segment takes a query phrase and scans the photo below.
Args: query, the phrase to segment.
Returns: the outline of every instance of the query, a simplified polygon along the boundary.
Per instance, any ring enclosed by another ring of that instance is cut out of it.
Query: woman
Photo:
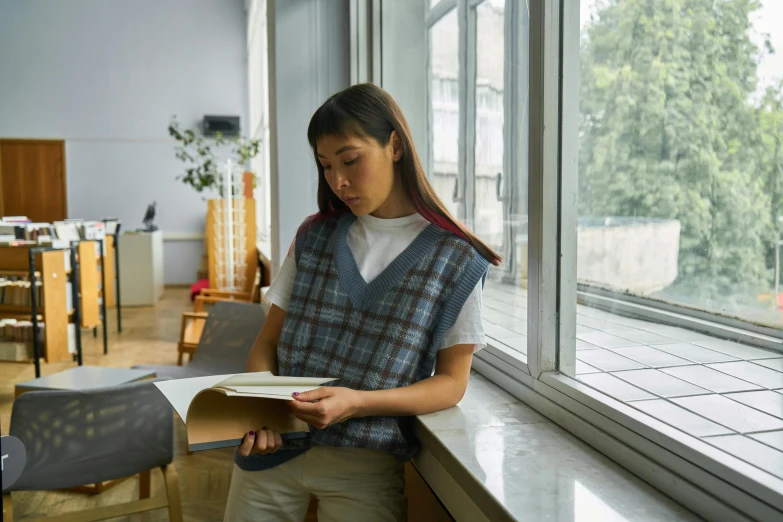
[[[360,84],[333,95],[313,115],[307,133],[318,171],[318,213],[305,220],[265,298],[273,305],[247,362],[247,372],[268,371],[282,375],[339,378],[327,386],[293,397],[292,412],[312,427],[309,434],[295,438],[264,429],[248,433],[237,451],[225,520],[302,521],[312,494],[319,499],[318,521],[404,521],[403,463],[415,453],[418,444],[411,430],[411,416],[438,411],[458,404],[466,389],[473,352],[485,345],[481,323],[481,291],[490,264],[499,265],[500,257],[450,215],[425,178],[404,117],[396,103],[384,90],[372,84]]]

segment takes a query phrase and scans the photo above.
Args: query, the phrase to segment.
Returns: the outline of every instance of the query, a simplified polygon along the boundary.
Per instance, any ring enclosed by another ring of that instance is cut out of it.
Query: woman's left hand
[[[315,390],[294,395],[294,401],[290,401],[290,406],[295,416],[299,419],[319,429],[324,429],[331,425],[342,422],[357,415],[361,406],[361,396],[362,392],[342,387],[322,387]]]

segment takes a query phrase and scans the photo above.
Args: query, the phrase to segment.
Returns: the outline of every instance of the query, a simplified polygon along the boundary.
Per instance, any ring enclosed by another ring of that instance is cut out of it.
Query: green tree
[[[760,288],[769,288],[770,274],[768,263],[771,202],[769,187],[772,172],[763,151],[770,147],[770,137],[763,133],[758,110],[750,100],[757,86],[756,68],[760,51],[749,38],[749,14],[759,6],[754,0],[603,0],[583,34],[581,45],[580,141],[580,215],[674,218],[681,222],[679,277],[665,295],[719,308],[745,306],[755,301]]]

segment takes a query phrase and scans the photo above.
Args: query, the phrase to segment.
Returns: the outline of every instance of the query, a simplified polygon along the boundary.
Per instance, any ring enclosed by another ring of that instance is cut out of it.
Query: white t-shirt
[[[346,240],[348,246],[365,281],[369,283],[379,275],[399,254],[403,252],[430,223],[419,213],[400,218],[388,219],[377,218],[369,215],[358,217],[349,227]],[[459,344],[475,344],[475,352],[486,346],[481,319],[482,285],[480,280],[465,302],[453,326],[447,330],[438,349],[446,348]],[[264,297],[269,302],[286,311],[290,299],[296,274],[295,248],[291,247],[278,273]]]

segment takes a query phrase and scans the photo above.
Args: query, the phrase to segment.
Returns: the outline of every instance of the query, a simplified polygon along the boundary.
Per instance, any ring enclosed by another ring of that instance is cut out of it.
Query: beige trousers
[[[318,498],[318,522],[405,522],[406,516],[403,464],[392,455],[381,451],[353,448],[314,447],[302,455],[272,469],[261,471],[245,471],[234,465],[224,522],[303,522],[312,494]]]

